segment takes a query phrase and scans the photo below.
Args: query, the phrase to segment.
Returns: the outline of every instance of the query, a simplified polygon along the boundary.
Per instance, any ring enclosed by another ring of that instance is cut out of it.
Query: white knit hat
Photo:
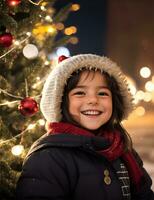
[[[58,122],[62,119],[61,109],[62,95],[63,97],[64,88],[66,84],[68,79],[71,75],[74,72],[80,69],[85,68],[89,69],[94,68],[95,68],[108,73],[109,75],[114,77],[118,84],[120,89],[121,96],[123,97],[124,105],[124,112],[123,119],[127,118],[129,113],[133,110],[132,97],[131,93],[129,92],[128,85],[126,81],[126,78],[119,68],[116,63],[110,60],[109,58],[91,54],[82,54],[74,56],[73,56],[66,59],[61,62],[52,70],[47,79],[44,85],[43,91],[42,92],[42,96],[41,100],[40,105],[41,110],[46,120],[50,122]]]

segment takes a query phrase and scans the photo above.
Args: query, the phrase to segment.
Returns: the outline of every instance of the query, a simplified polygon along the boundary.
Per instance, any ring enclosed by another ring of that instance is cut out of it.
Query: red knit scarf
[[[105,132],[103,131],[99,136],[104,138],[108,141],[109,141],[111,145],[106,149],[97,151],[97,152],[105,157],[110,161],[112,161],[120,157],[122,158],[126,166],[129,173],[129,175],[132,181],[135,185],[138,190],[139,188],[139,187],[143,173],[137,162],[134,156],[131,151],[124,152],[124,146],[123,141],[119,132],[118,131],[112,132]],[[75,135],[80,135],[90,137],[97,137],[92,133],[84,129],[80,128],[68,123],[58,122],[60,123],[50,123],[48,127],[49,131],[48,133],[51,134],[58,134],[63,133]]]

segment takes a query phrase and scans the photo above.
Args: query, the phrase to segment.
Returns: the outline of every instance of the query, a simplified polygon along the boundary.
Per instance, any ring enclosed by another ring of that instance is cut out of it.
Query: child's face
[[[79,124],[83,127],[90,130],[95,130],[99,128],[109,120],[112,114],[112,96],[111,92],[107,86],[106,80],[104,75],[102,75],[99,71],[95,72],[91,71],[92,72],[85,71],[81,73],[81,77],[76,87],[70,91],[68,95],[69,99],[69,112],[72,118]]]

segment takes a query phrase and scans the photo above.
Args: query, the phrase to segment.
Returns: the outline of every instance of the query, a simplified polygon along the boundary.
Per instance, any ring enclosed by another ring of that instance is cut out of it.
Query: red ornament
[[[61,55],[58,59],[58,63],[59,63],[68,58],[69,57],[64,56],[66,55]]]
[[[8,0],[6,1],[8,6],[16,6],[21,3],[21,0]]]
[[[22,115],[27,116],[31,116],[35,114],[38,110],[38,105],[36,101],[31,97],[26,97],[25,99],[21,100],[20,105],[19,104],[18,108]]]
[[[4,33],[0,35],[0,45],[4,46],[2,47],[7,47],[11,46],[13,39],[12,35],[10,34],[12,33]]]

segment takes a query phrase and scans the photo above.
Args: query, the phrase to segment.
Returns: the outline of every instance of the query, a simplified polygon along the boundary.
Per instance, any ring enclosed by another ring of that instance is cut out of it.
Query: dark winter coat
[[[28,156],[24,164],[22,173],[17,186],[17,200],[43,200],[47,199],[54,200],[123,200],[121,187],[116,172],[121,161],[120,158],[111,163],[102,156],[96,153],[94,146],[98,148],[100,144],[94,144],[91,139],[84,136],[79,136],[63,134],[58,135],[51,135],[43,137],[35,143]],[[150,188],[152,183],[151,179],[143,168],[144,174],[143,183],[138,193],[131,183],[131,200],[154,200],[154,195]],[[109,176],[111,179],[111,184],[106,184],[104,180],[104,172],[107,168],[109,172]],[[136,158],[142,168],[142,162],[136,153],[135,154]],[[106,145],[105,143],[101,143],[101,145]]]

